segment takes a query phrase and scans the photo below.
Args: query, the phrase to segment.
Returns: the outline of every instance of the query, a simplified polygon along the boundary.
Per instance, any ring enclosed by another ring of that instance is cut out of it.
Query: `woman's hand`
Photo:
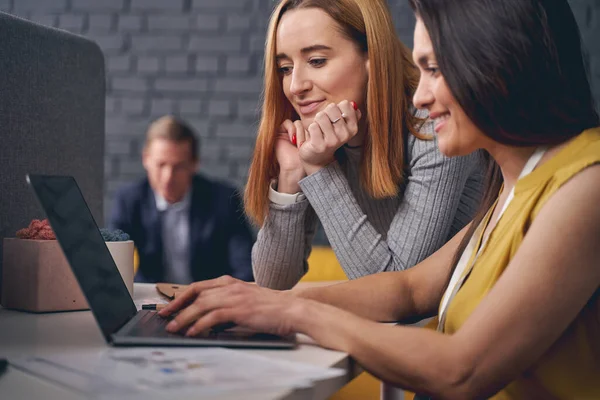
[[[334,161],[334,155],[335,151],[348,142],[358,133],[358,122],[361,117],[361,113],[356,104],[356,103],[345,100],[337,104],[330,103],[325,110],[316,114],[314,122],[309,125],[308,129],[296,132],[300,158],[304,167],[305,172],[309,175],[317,171],[323,167]]]
[[[184,292],[178,296],[159,312],[159,316],[166,317],[176,312],[180,313],[167,325],[167,330],[171,332],[185,332],[186,336],[194,336],[214,326],[229,323],[233,323],[259,331],[280,335],[286,335],[294,332],[292,320],[294,315],[306,300],[297,297],[288,292],[277,291],[259,287],[255,284],[244,282],[228,276],[224,276],[216,279],[194,283]]]
[[[285,120],[282,124],[278,133],[275,145],[275,154],[280,170],[278,181],[278,186],[277,190],[282,193],[288,193],[292,194],[301,191],[298,182],[307,175],[306,174],[299,156],[299,152],[297,146],[297,131],[304,131],[301,121],[297,121]]]

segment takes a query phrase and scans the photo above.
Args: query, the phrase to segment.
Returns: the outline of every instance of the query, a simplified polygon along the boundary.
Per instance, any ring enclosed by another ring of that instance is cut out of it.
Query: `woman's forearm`
[[[419,392],[435,395],[441,398],[460,398],[471,371],[469,363],[461,359],[452,342],[452,337],[422,328],[407,327],[373,322],[329,305],[312,301],[305,301],[296,310],[292,319],[294,329],[311,337],[321,346],[348,353],[364,368],[380,379],[393,385]]]
[[[401,321],[409,318],[426,317],[436,313],[444,290],[448,284],[452,258],[469,227],[468,224],[464,229],[432,255],[414,267],[404,271],[385,272],[367,276],[354,280],[326,287],[299,289],[293,289],[292,293],[300,297],[314,300],[340,308],[374,321]]]
[[[302,277],[306,273],[308,255],[311,250],[311,242],[314,235],[316,223],[316,216],[306,200],[302,202],[285,206],[271,205],[270,213],[265,223],[259,232],[257,240],[252,249],[252,265],[255,280],[258,285],[280,290],[292,288]]]
[[[333,163],[300,181],[301,188],[319,217],[332,247],[346,275],[352,279],[384,271],[396,271],[409,269],[443,246],[450,232],[467,222],[466,217],[462,224],[453,224],[456,215],[471,215],[474,211],[476,202],[468,203],[471,207],[461,206],[466,185],[479,159],[478,154],[448,159],[439,153],[434,142],[417,141],[413,147],[413,156],[419,161],[412,164],[401,200],[385,199],[375,201],[353,186],[359,178],[353,168],[345,172],[339,163]],[[381,233],[387,228],[387,234]],[[477,191],[469,187],[469,191]],[[391,220],[389,224],[382,222]]]
[[[300,192],[301,190],[299,183],[300,180],[306,176],[305,170],[302,169],[294,171],[281,171],[278,178],[277,185],[277,191],[281,193],[294,194]]]
[[[300,297],[331,305],[341,309],[349,311],[364,318],[376,321],[396,321],[414,316],[417,312],[414,306],[406,278],[406,270],[397,272],[389,272],[372,275],[350,281],[323,287],[293,289],[292,293]]]

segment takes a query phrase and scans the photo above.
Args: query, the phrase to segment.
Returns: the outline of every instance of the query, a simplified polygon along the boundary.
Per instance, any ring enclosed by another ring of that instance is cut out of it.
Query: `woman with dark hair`
[[[394,394],[392,386],[410,389],[434,398],[555,399],[600,399],[600,384],[600,220],[600,124],[586,76],[577,24],[566,0],[412,0],[417,19],[413,56],[422,73],[414,99],[416,107],[428,109],[434,121],[440,149],[445,155],[458,156],[483,148],[493,159],[489,191],[479,216],[441,249],[410,270],[377,274],[326,288],[283,292],[272,291],[229,278],[197,283],[163,311],[163,316],[182,309],[168,329],[193,335],[213,325],[227,321],[273,333],[303,332],[323,346],[348,352],[369,371],[389,384],[385,394]],[[437,331],[375,323],[436,314]]]

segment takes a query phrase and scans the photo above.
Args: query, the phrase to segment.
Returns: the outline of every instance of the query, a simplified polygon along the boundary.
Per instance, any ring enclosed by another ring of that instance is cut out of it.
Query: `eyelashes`
[[[320,66],[326,65],[325,64],[327,60],[324,58],[317,58],[309,60],[309,64],[315,67],[322,67]]]
[[[327,59],[325,58],[313,58],[308,61],[309,65],[315,68],[320,68],[327,64]],[[278,67],[278,72],[282,75],[290,75],[293,69],[293,66],[286,65]]]

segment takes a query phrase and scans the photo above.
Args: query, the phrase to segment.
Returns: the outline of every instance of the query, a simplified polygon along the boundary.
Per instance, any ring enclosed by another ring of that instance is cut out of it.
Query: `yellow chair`
[[[136,247],[134,247],[134,277],[137,272],[139,265],[139,255]]]
[[[334,252],[330,247],[322,246],[314,246],[308,260],[309,268],[307,274],[303,277],[301,281],[309,282],[320,281],[333,281],[346,280],[347,278],[336,257]],[[330,397],[330,400],[359,400],[380,399],[380,381],[371,375],[365,372],[358,376],[340,390]]]

